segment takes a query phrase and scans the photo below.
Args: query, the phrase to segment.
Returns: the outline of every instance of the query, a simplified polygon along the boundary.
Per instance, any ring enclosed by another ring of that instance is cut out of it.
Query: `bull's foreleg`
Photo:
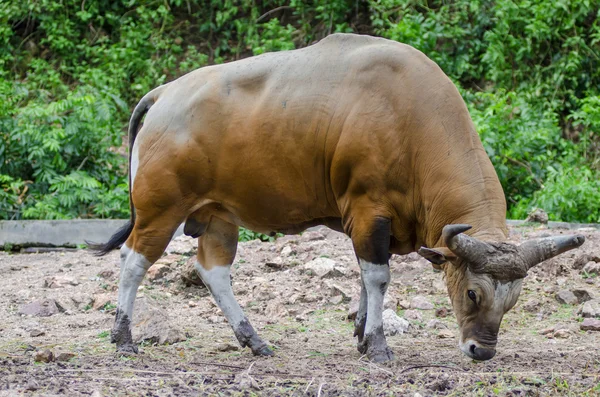
[[[212,217],[204,234],[199,238],[198,253],[198,260],[195,265],[198,272],[204,283],[210,291],[215,301],[224,314],[233,330],[236,337],[242,347],[249,347],[255,355],[270,356],[274,354],[256,333],[234,296],[231,284],[230,269],[237,249],[238,227],[216,218]]]
[[[360,264],[362,286],[359,310],[355,324],[355,334],[358,338],[358,349],[362,354],[366,353],[370,360],[377,362],[393,360],[393,354],[386,341],[383,331],[383,323],[382,316],[384,296],[390,281],[389,256],[390,232],[390,220],[385,218],[377,217],[371,220],[362,223],[355,219],[352,232],[352,240]]]
[[[368,298],[367,293],[364,282],[361,276],[361,293],[360,297],[359,306],[356,317],[355,321],[354,336],[358,337],[358,349],[361,354],[366,354],[366,346],[363,342],[366,322],[367,316],[367,306]]]
[[[121,249],[121,262],[116,319],[114,326],[111,333],[111,342],[116,343],[118,352],[138,352],[137,346],[133,342],[131,332],[131,324],[135,299],[138,288],[151,264],[143,255],[129,248],[124,244]]]

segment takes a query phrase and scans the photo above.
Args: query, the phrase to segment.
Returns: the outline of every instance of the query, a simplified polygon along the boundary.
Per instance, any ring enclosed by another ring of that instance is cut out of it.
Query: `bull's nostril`
[[[469,348],[471,354],[474,356],[477,354],[475,352],[476,346],[475,344],[471,344],[470,346],[470,350]]]

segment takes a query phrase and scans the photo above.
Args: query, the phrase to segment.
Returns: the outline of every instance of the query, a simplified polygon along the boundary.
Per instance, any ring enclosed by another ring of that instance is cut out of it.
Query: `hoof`
[[[370,361],[377,363],[381,363],[391,361],[394,359],[394,355],[392,351],[389,347],[385,347],[385,349],[381,350],[373,350],[368,352],[367,355]]]
[[[274,352],[269,348],[265,345],[263,346],[252,350],[254,355],[259,356],[274,356]]]
[[[367,341],[359,341],[359,343],[357,345],[357,349],[362,355],[367,354],[368,346],[366,342]]]
[[[136,354],[138,353],[138,349],[136,345],[131,343],[130,344],[126,344],[120,345],[117,346],[117,351],[118,353],[127,354]]]

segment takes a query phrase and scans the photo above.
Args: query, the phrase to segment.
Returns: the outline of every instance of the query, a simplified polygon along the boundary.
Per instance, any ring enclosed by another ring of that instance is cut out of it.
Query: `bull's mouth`
[[[467,339],[464,343],[462,340],[459,344],[460,350],[467,356],[471,358],[479,361],[483,361],[488,360],[494,357],[496,353],[495,342],[493,345],[485,344],[480,343],[471,339]]]

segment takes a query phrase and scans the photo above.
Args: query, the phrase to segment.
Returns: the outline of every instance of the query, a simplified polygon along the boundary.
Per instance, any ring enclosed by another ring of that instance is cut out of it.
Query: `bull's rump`
[[[257,230],[280,230],[322,218],[341,218],[353,198],[367,194],[374,200],[388,201],[383,198],[389,195],[400,201],[409,192],[415,170],[411,154],[422,139],[420,130],[431,116],[428,111],[433,93],[452,85],[438,67],[421,53],[408,46],[382,39],[352,35],[333,35],[313,46],[299,50],[267,54],[227,64],[202,68],[169,84],[147,116],[136,142],[139,147],[139,170],[134,183],[134,204],[137,208],[136,191],[164,196],[167,189],[177,189],[183,205],[191,211],[204,210]],[[168,178],[177,178],[176,186],[168,186]],[[137,198],[142,206],[149,200]]]

